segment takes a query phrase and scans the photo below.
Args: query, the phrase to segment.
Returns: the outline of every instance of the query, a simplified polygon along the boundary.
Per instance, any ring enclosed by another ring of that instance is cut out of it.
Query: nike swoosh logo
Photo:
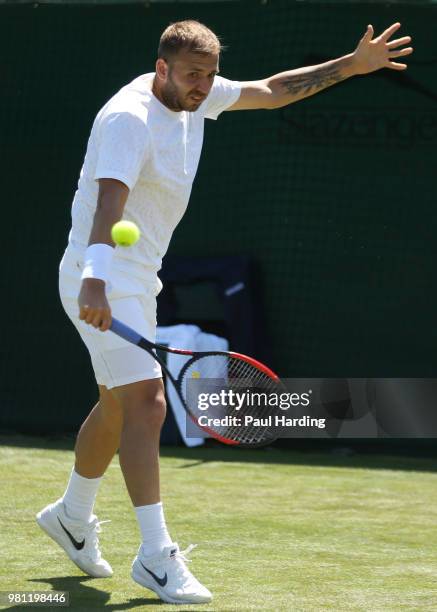
[[[147,569],[141,561],[140,562],[145,571],[149,573],[161,587],[164,587],[167,583],[168,578],[166,572],[163,578],[160,578],[155,574],[151,571]]]
[[[58,516],[57,518],[62,528],[69,538],[74,547],[78,550],[82,550],[85,544],[85,539],[82,540],[82,542],[78,542],[65,527],[62,523]]]

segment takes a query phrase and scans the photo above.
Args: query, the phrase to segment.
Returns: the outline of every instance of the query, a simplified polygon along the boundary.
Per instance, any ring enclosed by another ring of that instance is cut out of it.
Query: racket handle
[[[141,342],[142,336],[135,331],[131,328],[120,321],[113,317],[111,325],[109,329],[113,332],[127,341],[137,345]]]

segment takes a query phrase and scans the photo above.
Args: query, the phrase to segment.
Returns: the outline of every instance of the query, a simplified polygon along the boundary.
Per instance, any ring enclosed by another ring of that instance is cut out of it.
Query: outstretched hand
[[[372,40],[374,33],[373,26],[369,25],[364,35],[353,54],[356,74],[366,74],[384,68],[388,68],[396,70],[405,70],[408,66],[405,64],[391,61],[392,59],[404,56],[409,55],[413,52],[413,48],[409,47],[401,49],[396,48],[411,42],[411,37],[407,36],[388,42],[393,33],[401,27],[401,23],[395,23],[385,30],[381,35]]]

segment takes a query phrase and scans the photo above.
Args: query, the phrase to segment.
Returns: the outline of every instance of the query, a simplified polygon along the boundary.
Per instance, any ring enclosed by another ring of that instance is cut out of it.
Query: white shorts
[[[67,314],[76,328],[89,351],[97,383],[110,389],[122,385],[148,379],[160,378],[162,374],[159,364],[144,350],[127,342],[109,330],[103,332],[79,319],[79,309],[77,298],[80,291],[84,252],[69,244],[65,252],[59,268],[59,291],[62,304]],[[119,269],[115,263],[112,267],[110,277],[106,285],[106,294],[113,316],[131,327],[150,341],[155,342],[156,336],[156,297],[162,286],[157,276],[152,280],[145,280],[136,276],[131,276]]]

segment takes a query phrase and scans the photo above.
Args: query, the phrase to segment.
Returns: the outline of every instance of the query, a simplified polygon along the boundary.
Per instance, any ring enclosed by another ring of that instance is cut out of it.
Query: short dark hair
[[[158,57],[167,61],[177,54],[182,49],[202,55],[218,54],[224,49],[217,35],[213,32],[205,25],[195,20],[184,20],[169,25],[164,31],[161,36],[158,49]]]

